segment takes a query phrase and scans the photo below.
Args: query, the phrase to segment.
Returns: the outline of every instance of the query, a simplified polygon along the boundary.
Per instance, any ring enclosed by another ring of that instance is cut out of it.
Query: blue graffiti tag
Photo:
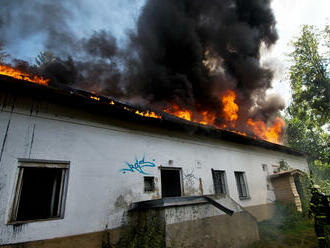
[[[145,175],[149,175],[150,174],[146,172],[142,169],[145,167],[154,167],[156,166],[155,163],[151,162],[145,161],[145,156],[143,156],[141,160],[139,160],[136,158],[135,157],[135,161],[134,165],[133,163],[126,162],[126,163],[129,168],[126,168],[119,170],[124,174],[128,172],[132,172],[134,173],[136,171],[140,173]],[[155,161],[154,158],[153,161]]]

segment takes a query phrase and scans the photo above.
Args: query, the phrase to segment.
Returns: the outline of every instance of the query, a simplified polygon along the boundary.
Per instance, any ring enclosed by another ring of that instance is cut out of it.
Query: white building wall
[[[1,148],[0,173],[0,244],[12,243],[46,239],[99,231],[120,226],[124,217],[124,207],[134,201],[150,200],[161,197],[160,166],[169,166],[168,160],[173,160],[173,167],[182,167],[184,189],[185,195],[200,195],[199,177],[201,178],[204,194],[214,194],[211,168],[225,170],[230,196],[244,207],[269,203],[274,200],[274,194],[267,189],[267,174],[262,168],[262,164],[267,164],[270,172],[272,164],[278,164],[282,158],[292,167],[307,171],[307,164],[304,158],[261,148],[181,134],[143,127],[69,109],[42,102],[33,102],[29,100],[16,100],[14,104],[11,100],[0,98],[2,103],[0,115],[0,144]],[[8,224],[18,172],[18,158],[23,158],[70,161],[70,167],[64,219],[48,221],[33,222],[16,226]],[[144,194],[143,175],[136,171],[123,174],[120,169],[128,168],[125,162],[134,163],[135,158],[141,159],[144,155],[146,161],[155,163],[155,168],[144,168],[146,172],[156,177],[156,186],[158,192]],[[234,174],[234,171],[245,171],[250,195],[249,200],[239,200]]]

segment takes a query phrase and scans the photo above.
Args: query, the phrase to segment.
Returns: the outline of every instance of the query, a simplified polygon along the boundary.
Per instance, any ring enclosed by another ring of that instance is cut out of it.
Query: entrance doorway
[[[180,196],[182,195],[181,178],[181,169],[179,168],[161,168],[161,179],[162,193],[162,197],[175,197]]]

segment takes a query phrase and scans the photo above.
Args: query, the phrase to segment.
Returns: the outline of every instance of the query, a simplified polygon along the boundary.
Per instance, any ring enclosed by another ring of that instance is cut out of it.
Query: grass
[[[280,206],[280,204],[277,208],[277,212],[274,217],[270,220],[265,221],[258,224],[259,226],[260,241],[257,242],[248,248],[292,248],[296,247],[317,248],[318,246],[317,242],[317,238],[314,231],[314,227],[313,220],[309,219],[294,211],[290,207],[286,206]]]
[[[295,227],[284,230],[282,229],[278,229],[278,227],[268,223],[260,223],[259,225],[260,241],[256,242],[251,248],[291,248],[296,247],[317,248],[318,246],[317,241],[317,237],[315,236],[313,223],[309,220],[303,220],[297,223]]]

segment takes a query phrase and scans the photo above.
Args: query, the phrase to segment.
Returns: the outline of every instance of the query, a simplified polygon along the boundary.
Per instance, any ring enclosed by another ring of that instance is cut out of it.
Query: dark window
[[[162,197],[172,197],[181,196],[181,170],[179,169],[161,169],[161,175],[162,193]]]
[[[245,178],[245,172],[235,172],[235,175],[237,186],[240,199],[249,198],[247,186]]]
[[[15,199],[12,216],[12,222],[38,220],[63,217],[64,195],[66,179],[67,165],[59,165],[65,168],[59,168],[48,166],[44,167],[40,164],[37,166],[32,166],[31,164],[27,166],[20,166]]]
[[[144,177],[144,192],[153,192],[155,188],[154,179],[154,177]]]
[[[226,186],[225,171],[217,170],[213,170],[212,168],[212,173],[214,185],[215,194],[225,194],[227,193]]]
[[[263,171],[268,171],[268,169],[267,164],[262,164],[262,167]]]

